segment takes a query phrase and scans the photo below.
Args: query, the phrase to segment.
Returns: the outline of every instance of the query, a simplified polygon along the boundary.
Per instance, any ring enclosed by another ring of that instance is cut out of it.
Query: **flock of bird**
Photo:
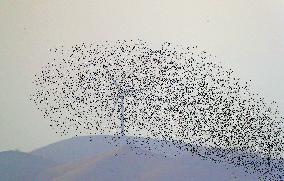
[[[34,85],[35,89],[31,99],[43,113],[44,117],[50,120],[50,126],[54,128],[58,134],[63,135],[71,134],[75,136],[86,134],[108,134],[113,135],[112,144],[128,144],[138,148],[143,146],[151,151],[159,148],[148,143],[149,139],[154,139],[161,143],[159,147],[175,147],[176,152],[172,156],[177,156],[179,152],[190,152],[215,162],[227,162],[237,166],[242,166],[249,172],[261,172],[263,177],[272,180],[281,180],[283,172],[283,130],[282,126],[283,120],[274,101],[271,105],[265,103],[264,99],[252,93],[247,82],[243,82],[235,76],[232,70],[225,68],[215,61],[215,57],[205,51],[199,51],[197,46],[177,46],[167,42],[163,44],[160,49],[153,49],[145,42],[141,40],[133,41],[104,42],[100,44],[79,44],[67,49],[63,47],[50,49],[55,58],[42,68],[41,72],[35,75]],[[146,138],[140,142],[136,138]]]

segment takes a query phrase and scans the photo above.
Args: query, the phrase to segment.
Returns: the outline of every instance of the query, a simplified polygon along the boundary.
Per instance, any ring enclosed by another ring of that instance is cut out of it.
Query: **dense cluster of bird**
[[[49,50],[54,53],[53,61],[44,66],[40,73],[35,75],[35,91],[30,98],[43,113],[44,117],[50,120],[50,125],[61,135],[73,134],[76,136],[84,134],[109,134],[114,136],[113,143],[117,144],[116,138],[125,144],[134,145],[138,147],[143,145],[151,151],[159,148],[147,143],[150,138],[161,141],[160,148],[166,145],[173,146],[182,152],[187,151],[216,162],[228,162],[234,165],[244,167],[250,172],[256,171],[263,173],[263,177],[273,180],[279,180],[283,171],[283,127],[283,118],[279,116],[279,112],[274,101],[271,106],[266,104],[264,99],[255,94],[251,93],[248,82],[243,83],[233,73],[232,69],[227,69],[216,62],[213,56],[205,51],[199,51],[197,46],[175,46],[167,42],[163,44],[160,49],[152,49],[147,43],[140,40],[134,41],[126,41],[106,42],[99,44],[80,44],[68,49],[62,47]],[[127,136],[147,138],[140,142],[135,139],[127,139]],[[177,155],[178,151],[172,154]]]

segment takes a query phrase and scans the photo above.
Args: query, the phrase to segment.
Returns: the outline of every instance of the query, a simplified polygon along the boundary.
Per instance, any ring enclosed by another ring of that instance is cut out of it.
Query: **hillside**
[[[65,140],[40,148],[29,153],[15,152],[4,152],[0,153],[0,180],[6,181],[37,181],[41,180],[48,181],[87,181],[91,180],[102,181],[173,181],[177,180],[180,181],[257,181],[258,173],[246,173],[242,167],[235,167],[231,164],[225,162],[215,163],[196,154],[190,154],[186,152],[181,152],[176,156],[172,156],[179,151],[172,143],[157,140],[141,138],[127,137],[127,141],[122,144],[119,140],[110,144],[108,142],[116,138],[109,136],[93,136],[90,142],[90,137],[79,137]]]
[[[41,172],[56,165],[55,163],[49,160],[44,159],[39,156],[37,156],[30,154],[17,151],[7,151],[3,152],[0,152],[0,180],[3,181],[16,181],[35,180],[36,176]]]

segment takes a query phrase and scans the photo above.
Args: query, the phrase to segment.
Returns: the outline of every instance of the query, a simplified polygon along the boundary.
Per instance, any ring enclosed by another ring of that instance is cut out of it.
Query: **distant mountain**
[[[30,153],[34,155],[40,156],[49,160],[52,160],[57,163],[60,164],[68,162],[72,162],[92,155],[97,154],[103,153],[114,149],[115,147],[114,145],[107,142],[107,141],[111,139],[111,136],[107,136],[97,135],[99,136],[95,136],[91,137],[91,142],[89,136],[85,136],[73,138],[61,141],[58,142],[35,150]]]
[[[29,153],[35,155],[40,156],[49,160],[53,160],[55,162],[59,164],[71,162],[82,159],[83,158],[92,156],[110,151],[115,149],[116,147],[121,145],[121,141],[117,138],[112,136],[102,135],[98,135],[94,136],[84,136],[72,138],[55,143],[35,150]],[[130,144],[134,147],[138,147],[143,150],[149,150],[154,153],[163,154],[168,156],[178,154],[187,154],[187,152],[181,152],[179,148],[176,147],[173,143],[164,141],[139,137],[139,138],[135,137],[131,137],[127,136],[125,140],[125,145]]]
[[[4,152],[0,152],[0,180],[3,181],[30,181],[35,180],[37,175],[41,172],[56,165],[55,163],[49,160],[46,160],[38,156],[33,155],[17,151],[6,151]]]
[[[60,181],[87,181],[91,180],[102,181],[228,181],[232,180],[245,181],[256,181],[257,179],[256,175],[249,175],[239,168],[235,168],[224,164],[215,164],[211,162],[203,160],[197,157],[191,156],[174,158],[172,157],[165,157],[159,154],[154,154],[148,151],[138,149],[134,151],[130,146],[124,146],[105,153],[101,154],[68,164],[65,164],[49,169],[40,175],[41,179],[45,180]]]
[[[85,181],[179,181],[254,181],[258,180],[257,173],[246,174],[242,167],[235,167],[231,164],[225,162],[215,163],[209,160],[202,158],[202,156],[185,152],[181,152],[175,156],[171,156],[178,153],[179,148],[175,147],[172,143],[152,139],[128,137],[123,141],[119,140],[115,141],[117,138],[110,136],[94,136],[90,137],[79,137],[61,141],[33,151],[29,153],[15,152],[4,152],[0,153],[0,181]],[[109,140],[112,144],[108,144]],[[202,150],[206,148],[198,148]]]

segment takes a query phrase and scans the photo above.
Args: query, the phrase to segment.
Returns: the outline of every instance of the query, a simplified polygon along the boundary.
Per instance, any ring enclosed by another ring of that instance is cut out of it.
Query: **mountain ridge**
[[[242,167],[236,167],[225,162],[216,163],[194,153],[182,152],[176,156],[170,155],[177,152],[178,147],[174,147],[172,143],[163,141],[143,138],[126,137],[126,143],[119,140],[109,143],[117,138],[110,136],[100,135],[98,136],[87,136],[68,139],[54,143],[24,154],[30,156],[30,158],[41,158],[49,161],[53,163],[52,165],[43,169],[39,170],[31,175],[27,181],[36,181],[40,180],[49,181],[87,181],[91,180],[102,181],[130,181],[171,181],[175,180],[184,181],[225,181],[229,180],[250,181],[255,181],[260,175],[257,173],[246,173]],[[200,150],[203,155],[202,150],[209,148],[195,148]],[[34,162],[28,162],[26,166],[31,167],[35,165],[27,165]],[[8,181],[19,181],[16,178]],[[0,167],[1,163],[1,152],[0,155]]]

